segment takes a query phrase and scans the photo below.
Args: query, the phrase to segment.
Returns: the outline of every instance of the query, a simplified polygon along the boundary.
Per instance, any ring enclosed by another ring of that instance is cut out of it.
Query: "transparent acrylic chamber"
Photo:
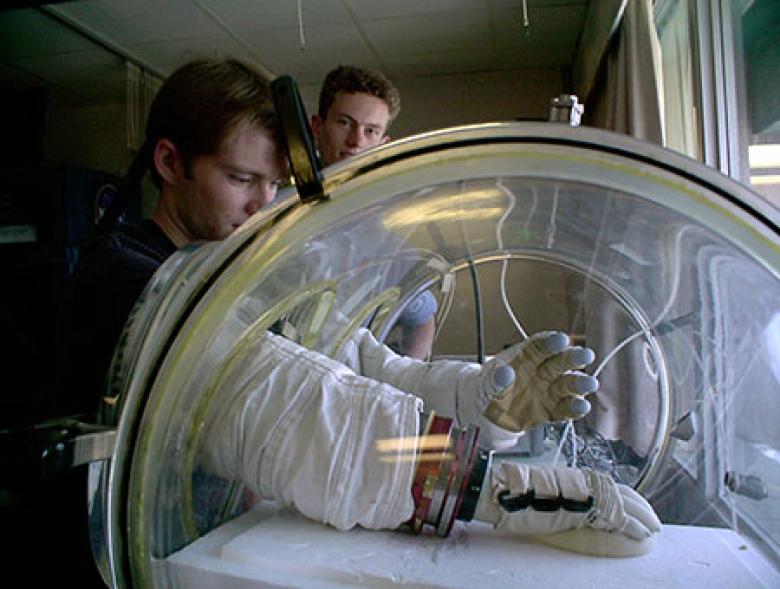
[[[258,214],[228,240],[179,254],[160,269],[129,325],[115,362],[112,382],[118,401],[105,415],[119,426],[119,445],[111,463],[93,466],[92,536],[105,574],[118,586],[177,586],[183,582],[169,562],[179,553],[246,512],[265,513],[270,503],[209,472],[200,456],[213,415],[242,396],[252,383],[240,381],[236,367],[251,363],[256,339],[269,328],[335,359],[353,330],[365,325],[390,346],[401,345],[396,317],[420,293],[429,289],[438,301],[433,356],[478,361],[539,330],[561,330],[598,354],[591,371],[602,383],[587,418],[573,424],[549,424],[526,433],[518,445],[498,457],[593,467],[641,490],[666,524],[732,530],[767,567],[754,578],[775,580],[780,532],[780,246],[777,213],[740,186],[680,156],[612,134],[553,125],[496,124],[443,131],[391,144],[326,171],[327,200],[304,205],[289,191],[271,209]],[[452,538],[414,537],[398,530],[394,542],[454,543],[476,524],[459,524]],[[334,548],[316,540],[318,532],[309,538],[306,558]],[[397,574],[371,586],[425,581]],[[468,583],[491,581],[476,569]],[[601,567],[634,566],[606,559]],[[255,586],[274,586],[273,575]],[[308,586],[291,576],[289,586]],[[437,558],[424,565],[435,572]]]

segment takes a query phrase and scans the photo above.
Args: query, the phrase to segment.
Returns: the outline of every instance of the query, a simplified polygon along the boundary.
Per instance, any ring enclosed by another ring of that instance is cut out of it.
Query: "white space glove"
[[[483,365],[461,361],[443,360],[424,362],[398,355],[375,339],[368,329],[358,329],[338,358],[359,373],[420,397],[425,401],[426,410],[434,410],[444,416],[453,417],[462,427],[469,423],[481,426],[480,441],[486,448],[503,449],[515,445],[521,431],[541,422],[583,416],[590,410],[590,404],[581,396],[598,388],[598,381],[589,375],[571,370],[591,363],[595,355],[588,348],[570,347],[568,336],[559,332],[540,332],[523,342],[505,350]]]
[[[481,364],[448,360],[425,362],[406,356],[400,356],[383,344],[378,342],[369,330],[360,327],[336,357],[359,374],[422,398],[427,412],[433,410],[440,415],[453,418],[463,427],[470,423],[481,426],[480,444],[493,449],[502,449],[516,444],[519,434],[501,429],[483,417],[482,413],[489,402],[514,381],[514,372],[505,362]]]
[[[493,466],[488,474],[475,511],[475,519],[492,523],[498,529],[521,535],[538,535],[584,528],[590,528],[623,535],[637,541],[645,540],[660,531],[661,523],[649,503],[632,488],[614,482],[608,475],[591,470],[502,462],[497,467]]]
[[[507,365],[514,369],[516,376],[513,384],[489,403],[484,412],[486,417],[498,426],[513,431],[526,430],[542,422],[581,418],[590,411],[590,404],[583,396],[598,389],[597,379],[578,370],[590,364],[595,358],[593,351],[588,348],[570,346],[569,338],[563,332],[537,332],[528,339],[501,352],[488,364]]]

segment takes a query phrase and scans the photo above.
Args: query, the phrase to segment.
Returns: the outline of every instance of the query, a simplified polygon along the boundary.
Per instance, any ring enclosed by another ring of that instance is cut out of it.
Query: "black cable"
[[[474,295],[476,325],[477,347],[477,357],[479,364],[484,364],[485,353],[484,352],[484,326],[483,321],[481,291],[478,277],[473,260],[469,257],[468,262],[472,280],[472,284]]]

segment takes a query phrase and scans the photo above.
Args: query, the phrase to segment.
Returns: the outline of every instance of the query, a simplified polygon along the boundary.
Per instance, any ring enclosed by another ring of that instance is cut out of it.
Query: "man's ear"
[[[179,151],[173,142],[167,139],[159,139],[155,146],[153,163],[157,172],[165,183],[171,184],[175,184],[179,178],[184,177],[184,171],[182,158]]]
[[[317,140],[319,137],[321,126],[321,120],[317,114],[313,114],[311,117],[311,126],[312,132]]]
[[[390,136],[387,134],[385,134],[379,144],[382,145],[390,141]]]

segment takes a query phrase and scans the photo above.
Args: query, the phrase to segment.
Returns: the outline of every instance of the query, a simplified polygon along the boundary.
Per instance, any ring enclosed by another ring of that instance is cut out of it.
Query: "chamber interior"
[[[200,455],[211,422],[227,404],[239,403],[249,384],[240,366],[251,366],[257,338],[270,329],[332,358],[338,358],[346,341],[358,327],[367,327],[389,345],[400,349],[399,314],[425,290],[437,298],[434,357],[478,362],[537,331],[560,330],[596,352],[597,360],[587,371],[599,377],[601,387],[591,399],[592,413],[576,423],[551,423],[525,433],[517,445],[496,458],[592,467],[641,490],[666,524],[726,529],[756,541],[770,560],[778,555],[780,521],[780,285],[777,256],[766,258],[766,239],[751,231],[710,191],[660,170],[605,164],[603,155],[550,158],[546,151],[523,148],[509,158],[504,150],[497,164],[489,152],[468,160],[431,158],[414,165],[391,164],[333,189],[330,201],[314,205],[292,205],[274,217],[259,215],[243,230],[241,246],[171,335],[170,346],[154,377],[133,460],[129,491],[137,498],[128,515],[132,575],[170,583],[172,569],[161,564],[245,512],[253,511],[272,535],[276,515],[260,516],[273,504],[246,490],[240,481],[217,478],[206,469]],[[486,532],[460,523],[455,535],[473,533],[477,543]],[[307,539],[308,550],[326,549]]]

